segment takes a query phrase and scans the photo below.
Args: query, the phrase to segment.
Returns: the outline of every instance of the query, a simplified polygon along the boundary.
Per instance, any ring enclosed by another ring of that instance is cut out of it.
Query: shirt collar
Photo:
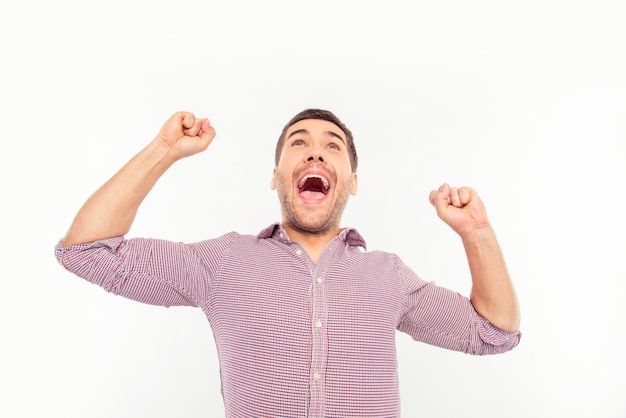
[[[256,237],[260,239],[266,239],[270,238],[286,242],[290,242],[290,240],[287,233],[279,222],[276,222],[261,231]],[[339,238],[349,245],[366,249],[366,243],[364,239],[356,229],[352,228],[342,228],[339,234]]]

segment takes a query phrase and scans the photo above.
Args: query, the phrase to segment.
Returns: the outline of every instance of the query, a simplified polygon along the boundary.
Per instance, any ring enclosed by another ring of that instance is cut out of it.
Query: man
[[[119,295],[157,305],[190,305],[202,308],[213,330],[219,355],[225,411],[228,417],[312,417],[335,416],[358,417],[390,417],[399,415],[399,396],[395,344],[396,329],[408,333],[416,340],[472,354],[490,354],[508,351],[519,343],[519,311],[515,293],[494,233],[478,195],[471,188],[452,188],[445,184],[429,195],[438,215],[460,236],[466,252],[472,278],[471,299],[419,279],[396,255],[377,251],[364,251],[365,242],[355,229],[340,227],[340,219],[350,195],[357,193],[357,156],[351,131],[329,111],[310,109],[295,116],[285,127],[278,141],[272,183],[280,200],[283,222],[272,225],[256,236],[233,233],[189,245],[153,239],[125,239],[141,202],[162,174],[177,160],[206,150],[216,134],[209,121],[185,112],[176,113],[166,122],[155,139],[87,200],[56,250],[57,259],[72,272]]]

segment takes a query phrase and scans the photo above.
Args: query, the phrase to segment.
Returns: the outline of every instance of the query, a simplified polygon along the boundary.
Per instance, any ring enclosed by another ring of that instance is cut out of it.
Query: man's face
[[[275,167],[272,182],[272,189],[276,189],[279,197],[284,225],[301,232],[322,233],[339,228],[340,220],[350,194],[356,194],[357,186],[357,176],[351,169],[349,154],[345,135],[341,129],[329,121],[313,119],[306,119],[296,123],[287,130],[281,156],[277,167]]]

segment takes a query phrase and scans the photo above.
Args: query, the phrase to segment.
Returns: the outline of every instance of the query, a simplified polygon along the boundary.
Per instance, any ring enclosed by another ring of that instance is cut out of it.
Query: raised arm
[[[430,201],[436,209],[438,216],[456,232],[460,235],[465,249],[472,278],[472,287],[470,299],[476,311],[500,329],[511,332],[518,331],[520,322],[519,307],[516,294],[494,231],[488,220],[485,208],[477,193],[469,187],[457,188],[452,188],[445,184],[437,190],[433,190],[430,194]]]
[[[177,112],[164,124],[156,137],[152,141],[88,199],[79,211],[63,240],[64,246],[95,241],[126,234],[129,230],[141,203],[163,173],[177,160],[204,151],[215,136],[215,131],[207,119],[196,118],[191,112]]]

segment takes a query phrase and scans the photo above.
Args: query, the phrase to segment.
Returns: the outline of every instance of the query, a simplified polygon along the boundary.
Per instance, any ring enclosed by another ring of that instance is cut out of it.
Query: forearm
[[[126,234],[130,228],[141,203],[160,177],[171,165],[175,160],[167,147],[157,141],[153,141],[132,159],[108,181],[95,192],[85,203],[79,211],[63,240],[63,245],[67,246],[80,243],[84,243]]]
[[[462,236],[462,238],[467,257],[472,278],[472,287],[470,299],[475,309],[495,326],[505,331],[514,332],[519,329],[520,321],[519,305],[514,287],[494,231],[489,225]]]

